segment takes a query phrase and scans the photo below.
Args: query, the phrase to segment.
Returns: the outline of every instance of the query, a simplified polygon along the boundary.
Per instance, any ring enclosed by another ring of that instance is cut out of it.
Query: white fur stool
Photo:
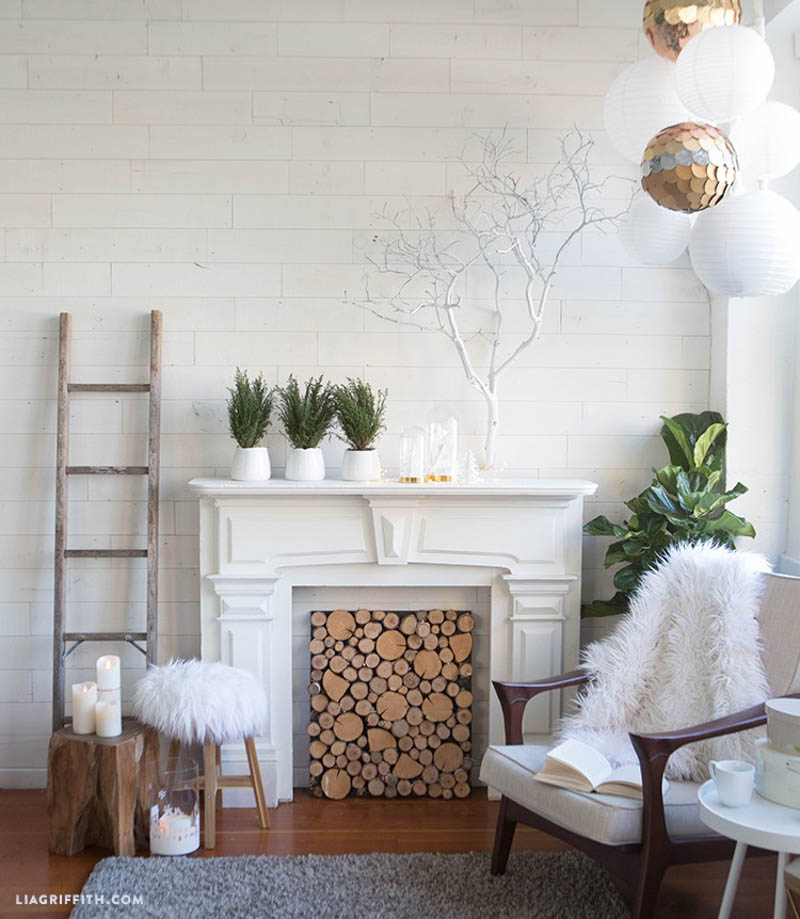
[[[269,820],[253,738],[266,730],[268,704],[263,685],[249,673],[218,662],[188,661],[177,660],[165,665],[150,668],[136,687],[133,698],[133,710],[139,720],[171,738],[170,759],[177,756],[180,744],[202,743],[204,752],[204,773],[203,780],[205,807],[204,847],[215,847],[215,811],[217,790],[228,787],[252,787],[262,828],[269,828]],[[220,745],[237,740],[244,741],[249,768],[249,776],[221,775]]]

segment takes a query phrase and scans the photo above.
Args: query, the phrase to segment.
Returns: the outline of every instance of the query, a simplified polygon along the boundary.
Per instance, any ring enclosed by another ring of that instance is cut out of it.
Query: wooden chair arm
[[[662,787],[663,776],[670,755],[686,744],[755,728],[767,723],[765,705],[762,703],[742,711],[701,724],[673,731],[648,734],[630,734],[630,738],[640,763],[642,774],[643,808],[643,841],[659,838],[667,845],[668,839],[664,810]],[[799,693],[792,697],[800,697]]]
[[[529,683],[513,683],[492,681],[500,703],[504,720],[506,744],[519,745],[523,743],[522,724],[525,707],[530,699],[544,692],[582,684],[590,681],[594,677],[591,672],[581,667],[563,674]]]
[[[630,734],[631,740],[641,761],[643,756],[648,763],[663,758],[665,764],[671,754],[686,744],[755,728],[767,722],[764,702],[748,709],[701,724],[673,731],[648,734]]]

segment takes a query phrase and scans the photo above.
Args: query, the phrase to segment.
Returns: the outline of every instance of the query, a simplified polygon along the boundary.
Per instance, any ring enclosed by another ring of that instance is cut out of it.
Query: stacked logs
[[[451,610],[404,612],[359,611],[312,612],[311,669],[309,688],[311,711],[309,724],[310,786],[314,795],[337,799],[353,796],[463,798],[470,794],[472,696],[471,688],[474,617],[468,612]]]

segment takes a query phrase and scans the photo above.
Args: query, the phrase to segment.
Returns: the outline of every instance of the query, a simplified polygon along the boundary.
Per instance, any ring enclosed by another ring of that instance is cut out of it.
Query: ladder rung
[[[141,393],[150,391],[150,385],[146,383],[123,383],[119,384],[115,383],[68,383],[68,392],[136,392]]]
[[[147,641],[147,632],[96,632],[92,633],[74,632],[65,632],[63,636],[64,641]]]
[[[148,466],[66,466],[67,475],[148,475],[149,471]]]
[[[64,555],[68,558],[146,558],[148,554],[147,549],[66,549]]]

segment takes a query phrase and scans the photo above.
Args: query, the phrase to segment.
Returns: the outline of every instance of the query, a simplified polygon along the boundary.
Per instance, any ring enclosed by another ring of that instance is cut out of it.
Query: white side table
[[[719,913],[719,919],[729,919],[737,888],[742,865],[749,845],[777,852],[778,856],[773,919],[785,919],[786,905],[786,892],[784,882],[784,873],[788,854],[800,854],[800,811],[771,802],[754,793],[751,802],[743,807],[733,808],[720,804],[713,780],[709,780],[702,785],[698,792],[698,803],[701,820],[711,829],[737,842]]]

